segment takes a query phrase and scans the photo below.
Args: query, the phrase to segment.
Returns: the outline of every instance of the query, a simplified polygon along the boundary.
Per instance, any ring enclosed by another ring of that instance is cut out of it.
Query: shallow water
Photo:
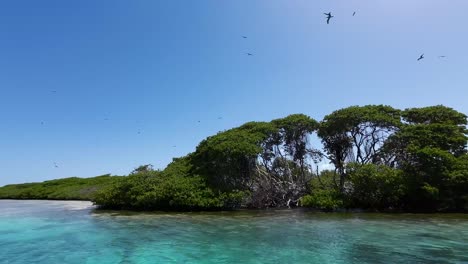
[[[350,214],[335,214],[303,212],[298,210],[225,212],[217,213],[156,213],[152,214],[116,212],[98,212],[87,202],[39,201],[22,201],[0,200],[0,263],[193,263],[468,263],[468,215]]]

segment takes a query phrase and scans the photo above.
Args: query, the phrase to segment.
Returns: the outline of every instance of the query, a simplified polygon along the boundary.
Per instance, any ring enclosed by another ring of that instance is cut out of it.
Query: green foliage
[[[272,124],[276,126],[278,130],[278,139],[284,142],[285,150],[292,158],[294,162],[299,162],[301,166],[307,153],[307,142],[308,144],[307,136],[314,132],[318,127],[319,123],[313,119],[305,115],[301,114],[295,114],[286,117],[286,118],[277,119],[272,121]]]
[[[42,199],[65,200],[91,200],[99,189],[105,188],[122,177],[116,176],[104,175],[92,178],[80,178],[74,177],[47,181],[40,183],[31,183],[7,185],[3,187],[0,187],[0,199]]]
[[[93,201],[102,208],[144,210],[200,210],[227,209],[239,206],[244,196],[243,192],[236,191],[226,192],[221,192],[215,191],[208,186],[204,178],[194,175],[188,175],[190,168],[190,157],[186,157],[176,159],[163,171],[145,171],[137,173],[124,177],[114,184],[98,193]]]
[[[400,125],[400,110],[392,108],[393,107],[382,105],[368,105],[364,106],[352,106],[335,111],[325,117],[320,126],[319,132],[319,136],[325,136],[338,133],[345,133],[350,131],[362,124],[369,122],[378,127],[395,127]]]
[[[193,167],[192,163],[192,158],[193,154],[189,154],[189,155],[183,157],[177,158],[173,158],[173,161],[164,169],[163,173],[166,175],[174,175],[185,176],[189,176]]]
[[[460,192],[453,180],[457,178],[451,175],[463,175],[459,169],[463,167],[459,158],[466,155],[467,131],[467,116],[443,105],[430,107],[406,109],[401,113],[405,123],[398,132],[388,139],[386,150],[394,155],[394,166],[401,168],[404,172],[407,183],[408,193],[405,203],[408,210],[433,211],[440,210],[444,211],[457,210],[464,206],[463,197],[467,190]]]
[[[140,173],[141,172],[145,172],[154,171],[153,165],[149,164],[145,164],[147,165],[141,165],[133,170],[131,173],[132,174]]]
[[[312,194],[306,195],[301,198],[300,201],[301,206],[324,210],[327,211],[332,211],[343,207],[343,202],[340,196],[339,191],[335,190],[329,190],[319,189],[312,192]]]
[[[438,106],[434,106],[419,108],[409,108],[402,112],[402,117],[408,122],[414,124],[437,124],[462,125],[467,125],[467,116],[451,108],[440,105],[436,105]]]
[[[103,176],[89,179],[71,178],[45,182],[5,186],[0,188],[0,198],[26,199],[91,199],[101,207],[121,209],[148,210],[217,210],[242,207],[263,208],[295,205],[299,200],[301,205],[326,210],[334,210],[341,207],[383,210],[391,208],[412,211],[468,211],[468,191],[467,116],[445,106],[436,106],[407,109],[403,111],[382,105],[350,106],[327,115],[320,123],[306,115],[295,114],[268,122],[249,122],[239,127],[221,132],[202,141],[193,152],[184,157],[176,158],[162,171],[154,170],[151,164],[139,166],[126,177]],[[312,171],[312,166],[325,157],[335,166],[334,171],[323,171],[317,176]],[[322,142],[324,153],[311,146],[310,140],[316,131]]]
[[[468,153],[458,158],[451,171],[449,172],[447,185],[450,192],[447,196],[448,196],[449,200],[447,201],[451,202],[451,208],[453,208],[453,211],[461,211],[468,212]]]
[[[300,205],[304,207],[309,207],[322,210],[328,211],[332,211],[344,207],[342,196],[339,191],[339,187],[336,180],[337,174],[333,171],[326,170],[321,172],[316,177],[312,178],[309,184],[310,193],[300,198]]]
[[[223,193],[218,193],[207,187],[204,181],[201,177],[191,177],[165,176],[161,173],[154,173],[144,172],[126,177],[109,188],[102,191],[96,195],[94,202],[104,208],[121,209],[148,210],[203,210],[228,208],[240,203],[244,193],[239,192]]]
[[[351,207],[358,207],[368,209],[400,208],[402,198],[406,193],[406,188],[403,176],[403,172],[400,170],[394,169],[384,165],[366,164],[363,165],[354,163],[348,165],[347,169],[349,185],[350,185],[346,193],[346,197]]]
[[[456,157],[466,153],[467,134],[468,132],[466,128],[467,120],[465,115],[447,107],[441,106],[432,106],[434,107],[417,108],[413,108],[402,111],[402,116],[405,122],[401,129],[387,140],[385,148],[387,153],[391,153],[395,157],[394,164],[397,166],[403,166],[408,163],[414,162],[412,153],[420,149],[426,148],[439,149],[448,152]]]
[[[379,105],[368,105],[364,106],[353,106],[335,111],[325,117],[321,123],[318,131],[318,135],[321,139],[329,159],[334,165],[340,176],[340,188],[342,193],[344,189],[346,162],[354,162],[362,164],[366,164],[371,163],[375,164],[388,162],[383,152],[383,147],[387,138],[397,131],[401,124],[400,110],[395,109],[389,106]]]
[[[411,161],[406,164],[403,168],[407,181],[407,185],[409,189],[409,195],[407,203],[411,210],[431,211],[440,210],[450,210],[453,206],[452,201],[452,189],[450,175],[456,171],[457,159],[449,152],[436,148],[427,147],[419,149],[410,149],[411,153]]]
[[[299,169],[299,173],[294,174],[301,176],[299,181],[304,184],[305,180],[307,167],[306,160],[309,156],[316,160],[319,158],[316,151],[308,148],[309,141],[308,138],[311,133],[318,129],[319,123],[308,116],[301,114],[293,114],[295,115],[290,115],[284,118],[273,120],[271,123],[276,127],[277,131],[273,138],[277,146],[282,145],[284,151],[291,159],[295,163],[294,167]],[[276,157],[273,161],[282,161],[282,163],[286,163],[284,154],[280,157]],[[289,168],[287,164],[283,168]]]
[[[336,111],[322,121],[319,133],[329,158],[335,166],[340,177],[340,188],[346,206],[375,209],[400,208],[411,211],[466,211],[468,207],[467,164],[466,158],[467,128],[467,116],[447,107],[439,106],[407,109],[401,112],[403,124],[398,121],[399,111],[386,111],[374,106],[366,107],[352,107]],[[383,128],[385,133],[375,138],[373,132]],[[346,164],[353,161],[360,163],[352,165]],[[311,188],[312,195],[318,188]]]
[[[256,161],[258,156],[262,151],[261,145],[275,130],[274,126],[269,123],[261,122],[251,122],[237,128],[218,133],[216,136],[209,137],[201,142],[193,155],[194,173],[206,177],[211,186],[223,191],[227,191],[235,189],[245,189],[245,185],[253,176],[253,172],[256,166]]]
[[[389,139],[387,148],[392,152],[401,156],[400,160],[404,161],[410,157],[406,156],[413,150],[427,147],[440,149],[448,152],[456,156],[463,155],[466,151],[466,144],[467,138],[463,129],[455,125],[441,124],[414,124],[402,126],[401,130]]]
[[[309,185],[311,190],[320,189],[327,189],[329,190],[334,189],[338,190],[339,187],[337,181],[337,177],[339,177],[336,173],[336,172],[329,170],[323,170],[325,171],[321,171],[317,177],[312,178],[309,183]]]

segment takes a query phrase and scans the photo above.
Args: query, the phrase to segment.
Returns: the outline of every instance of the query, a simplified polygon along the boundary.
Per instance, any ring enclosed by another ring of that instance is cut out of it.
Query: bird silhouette
[[[416,60],[419,61],[421,60],[424,59],[424,54],[421,54],[419,58]]]
[[[54,90],[50,92],[55,93],[58,91]]]
[[[354,11],[352,16],[355,16],[356,12]]]
[[[248,56],[253,56],[253,54],[251,53],[247,53]]]
[[[242,36],[242,38],[246,39],[248,37],[246,36]]]
[[[55,161],[54,163],[54,167],[57,168],[59,167]]]
[[[446,56],[445,55],[441,55],[441,56],[438,57],[440,58],[446,58]]]
[[[325,13],[323,14],[327,16],[327,24],[329,24],[330,19],[334,17],[334,16],[331,15],[331,12],[327,13]]]
[[[218,120],[222,119],[222,117],[218,117]]]

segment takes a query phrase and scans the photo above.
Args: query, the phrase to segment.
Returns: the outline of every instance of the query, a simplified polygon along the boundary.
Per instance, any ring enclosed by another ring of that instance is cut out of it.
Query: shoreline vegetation
[[[97,177],[85,178],[72,177],[60,179],[50,180],[42,182],[27,183],[19,184],[11,184],[1,187],[0,188],[0,199],[32,200],[70,200],[93,201],[95,193],[104,188],[109,187],[118,180],[121,176],[102,175]]]
[[[387,212],[468,212],[468,192],[467,115],[441,105],[401,110],[386,105],[367,105],[343,108],[328,115],[320,122],[302,114],[295,114],[268,122],[249,122],[239,127],[223,131],[200,142],[195,151],[183,157],[175,158],[164,170],[155,170],[150,164],[140,166],[127,176],[115,176],[105,175],[92,178],[70,178],[47,181],[40,183],[14,184],[0,187],[0,199],[32,199],[89,200],[103,209],[146,211],[201,211],[301,207],[327,211],[357,210]],[[320,170],[319,165],[329,161],[333,170]]]

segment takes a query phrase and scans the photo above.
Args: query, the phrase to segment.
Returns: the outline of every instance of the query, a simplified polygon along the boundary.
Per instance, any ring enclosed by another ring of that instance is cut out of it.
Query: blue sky
[[[63,1],[59,0],[15,0],[0,3],[0,185],[75,176],[87,177],[108,173],[120,175],[128,173],[137,165],[150,163],[161,169],[174,157],[193,151],[200,140],[219,131],[231,128],[248,121],[265,121],[295,113],[305,113],[318,120],[334,110],[352,105],[387,104],[400,108],[443,104],[468,114],[468,16],[468,1],[462,0],[350,0],[344,1],[322,0],[237,0],[233,1],[203,0],[198,1],[102,0]],[[335,16],[327,26],[323,13],[330,11]],[[421,53],[425,54],[425,60],[415,61]]]

